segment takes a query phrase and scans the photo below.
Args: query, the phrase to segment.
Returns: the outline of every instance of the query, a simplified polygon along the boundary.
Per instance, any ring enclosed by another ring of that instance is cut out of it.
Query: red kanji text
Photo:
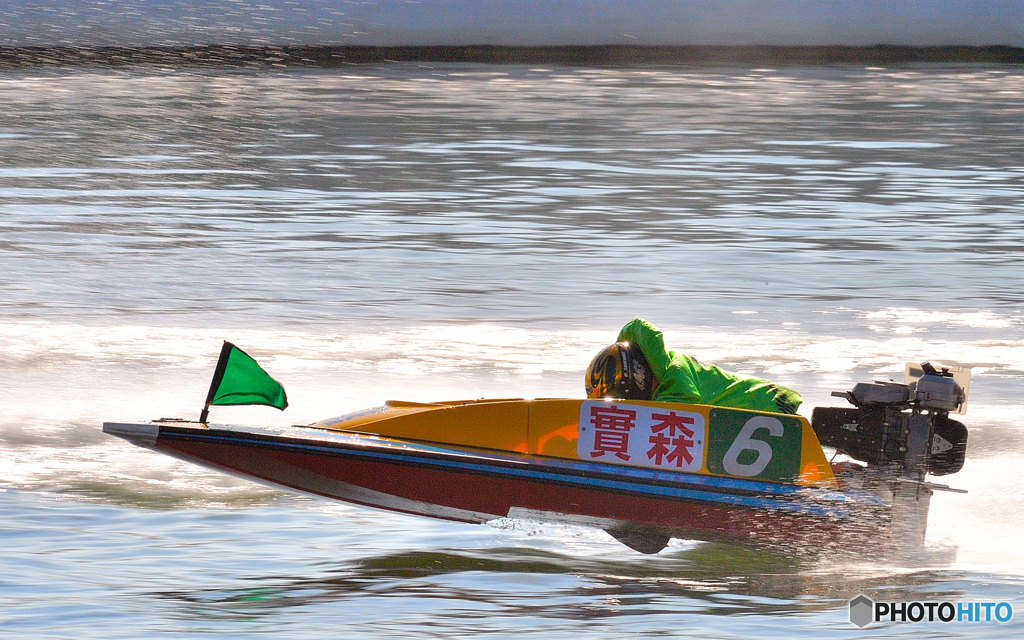
[[[595,428],[594,449],[590,454],[594,458],[610,453],[627,462],[630,457],[628,453],[629,433],[636,425],[636,411],[622,409],[614,405],[599,405],[591,407],[591,425]]]
[[[682,416],[672,411],[666,414],[651,413],[652,419],[656,421],[651,427],[653,434],[648,440],[654,445],[647,453],[648,459],[653,459],[656,465],[668,464],[675,462],[675,466],[682,467],[683,463],[692,464],[694,460],[690,450],[695,444],[693,440],[694,431],[687,426],[696,423],[692,417]]]

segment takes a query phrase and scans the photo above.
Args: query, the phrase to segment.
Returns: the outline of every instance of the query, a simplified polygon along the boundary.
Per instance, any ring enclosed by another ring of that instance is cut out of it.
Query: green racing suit
[[[742,376],[725,371],[713,365],[705,364],[683,353],[666,350],[662,332],[643,319],[635,318],[624,326],[618,335],[617,342],[630,342],[639,346],[652,370],[658,383],[652,400],[661,401],[712,405],[779,413],[795,414],[803,399],[795,391],[758,378]]]

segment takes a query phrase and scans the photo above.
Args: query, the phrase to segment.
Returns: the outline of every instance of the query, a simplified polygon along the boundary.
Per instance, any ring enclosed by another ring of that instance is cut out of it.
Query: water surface
[[[684,67],[604,68],[391,64],[318,71],[173,70],[154,66],[5,71],[0,79],[0,384],[7,393],[0,429],[1,627],[16,637],[146,637],[166,635],[399,637],[648,635],[738,637],[852,632],[845,603],[860,592],[878,600],[1008,601],[1023,612],[1020,514],[1014,499],[1020,481],[1024,368],[1022,103],[1024,78],[1018,67],[703,69]],[[728,368],[771,378],[802,391],[805,414],[859,380],[901,377],[904,361],[932,359],[976,368],[966,422],[972,431],[965,470],[942,481],[971,492],[935,496],[928,535],[937,560],[910,567],[838,558],[794,558],[743,547],[677,541],[656,557],[636,555],[601,532],[513,521],[475,526],[437,522],[286,495],[177,462],[100,434],[101,421],[197,416],[222,338],[246,348],[287,387],[292,406],[283,415],[266,408],[214,408],[218,422],[303,423],[397,398],[581,396],[586,362],[635,314],[665,328],[669,345]],[[960,633],[1002,638],[1020,625],[897,625],[867,628],[863,636]]]

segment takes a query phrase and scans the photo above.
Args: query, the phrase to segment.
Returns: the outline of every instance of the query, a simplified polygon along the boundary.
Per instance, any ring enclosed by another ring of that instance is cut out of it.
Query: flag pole
[[[205,404],[199,419],[199,423],[205,424],[209,414],[209,409],[224,376],[231,351],[235,348],[233,344],[227,341],[224,341]]]

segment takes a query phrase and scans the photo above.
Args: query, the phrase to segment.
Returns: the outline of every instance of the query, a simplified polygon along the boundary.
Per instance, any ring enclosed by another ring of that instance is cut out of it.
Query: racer
[[[586,390],[589,398],[609,397],[711,405],[778,413],[795,414],[803,399],[795,391],[762,379],[738,375],[701,362],[684,353],[666,350],[662,332],[643,319],[634,318],[619,331],[616,343],[599,352],[588,368],[586,376]]]

